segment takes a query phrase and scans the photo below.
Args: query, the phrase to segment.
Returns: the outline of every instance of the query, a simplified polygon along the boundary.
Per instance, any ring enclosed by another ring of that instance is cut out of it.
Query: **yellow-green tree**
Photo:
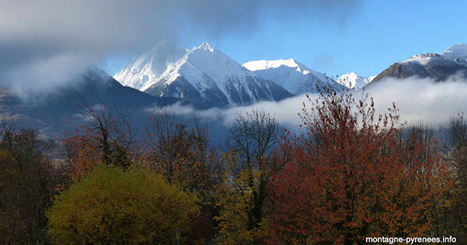
[[[249,229],[248,225],[250,220],[249,216],[253,206],[252,201],[253,193],[256,186],[250,186],[250,181],[251,177],[257,178],[259,176],[259,172],[253,169],[250,171],[246,171],[241,169],[237,166],[239,161],[238,155],[233,152],[228,152],[224,154],[224,161],[226,166],[225,170],[225,174],[229,178],[220,186],[218,186],[218,205],[220,208],[220,214],[214,218],[219,224],[220,244],[250,244],[254,243],[257,234],[261,232],[261,228]]]
[[[264,235],[263,225],[266,221],[265,207],[267,206],[268,185],[271,175],[280,170],[282,161],[279,160],[279,155],[275,150],[282,136],[283,131],[273,116],[266,112],[254,110],[243,115],[239,113],[230,128],[228,138],[229,151],[224,154],[225,176],[226,180],[221,188],[218,200],[221,210],[216,219],[219,223],[219,231],[221,239],[224,244],[238,244],[261,243]]]
[[[49,233],[56,244],[69,244],[85,242],[92,243],[117,244],[125,244],[130,242],[141,243],[158,243],[167,244],[175,241],[177,237],[181,240],[185,239],[191,228],[191,219],[199,213],[198,200],[194,194],[180,191],[177,187],[167,184],[161,176],[154,174],[147,169],[138,168],[125,171],[118,168],[99,165],[87,176],[67,190],[61,193],[47,213],[50,223]]]

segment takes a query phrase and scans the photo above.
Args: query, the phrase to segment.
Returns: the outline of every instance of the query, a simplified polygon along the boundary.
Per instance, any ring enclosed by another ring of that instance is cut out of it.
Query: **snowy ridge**
[[[242,65],[245,67],[249,70],[252,71],[264,70],[272,68],[278,68],[282,66],[284,66],[292,68],[297,68],[297,71],[302,73],[304,75],[309,74],[311,69],[307,68],[303,64],[299,63],[293,59],[280,59],[278,60],[263,60],[251,61],[244,64]]]
[[[357,74],[353,72],[351,72],[340,76],[340,77],[336,82],[345,86],[351,89],[360,89],[364,87],[364,86],[372,81],[375,76],[368,77],[364,77]]]
[[[467,44],[463,43],[460,43],[455,45],[445,50],[442,56],[449,59],[458,59],[462,60],[467,61]]]
[[[317,89],[316,85],[323,86],[330,86],[339,90],[343,87],[324,74],[311,69],[293,59],[281,59],[279,60],[260,60],[248,62],[242,65],[259,76],[277,83],[291,93],[297,95],[307,93],[314,93]]]
[[[462,62],[466,63],[467,61],[467,44],[461,43],[454,45],[447,49],[441,54],[435,53],[430,53],[415,55],[410,58],[407,60],[400,62],[402,64],[410,63],[412,62],[416,62],[421,65],[423,66],[427,66],[431,61],[435,60],[444,59],[451,60],[455,62]]]
[[[427,66],[432,60],[437,59],[444,59],[444,57],[439,54],[435,53],[429,53],[425,54],[421,54],[415,55],[404,61],[400,62],[400,64],[415,63],[417,63],[423,66]]]

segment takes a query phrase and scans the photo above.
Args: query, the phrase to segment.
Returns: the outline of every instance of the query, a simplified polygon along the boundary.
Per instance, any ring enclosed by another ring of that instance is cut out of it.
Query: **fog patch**
[[[8,72],[6,78],[8,87],[14,90],[19,97],[24,100],[32,99],[31,96],[36,96],[41,97],[45,96],[49,93],[55,91],[54,89],[59,88],[67,83],[77,82],[79,75],[88,68],[90,60],[85,56],[77,54],[60,54],[60,55],[39,59],[33,60],[22,66],[19,66]]]

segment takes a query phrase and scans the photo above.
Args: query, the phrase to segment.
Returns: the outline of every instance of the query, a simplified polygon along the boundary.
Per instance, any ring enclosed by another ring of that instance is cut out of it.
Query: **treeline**
[[[7,244],[125,244],[129,243],[188,244],[364,244],[366,237],[432,237],[455,236],[458,242],[467,241],[467,121],[460,115],[451,118],[448,147],[441,147],[427,128],[408,126],[400,122],[395,105],[386,114],[377,115],[372,98],[355,98],[352,94],[327,91],[314,100],[304,102],[301,114],[302,123],[296,134],[281,128],[273,116],[263,111],[253,111],[238,115],[226,133],[227,139],[223,148],[213,145],[209,135],[207,124],[195,117],[186,123],[180,122],[168,109],[155,113],[137,137],[127,114],[111,112],[108,108],[86,107],[86,123],[76,127],[76,131],[61,141],[47,141],[31,130],[13,130],[5,125],[2,129],[0,147],[0,240]]]

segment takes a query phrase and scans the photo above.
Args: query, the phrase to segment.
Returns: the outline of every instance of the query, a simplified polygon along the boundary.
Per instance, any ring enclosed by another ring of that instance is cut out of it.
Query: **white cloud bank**
[[[448,123],[451,116],[454,116],[460,112],[467,112],[467,80],[459,76],[454,76],[445,81],[441,82],[437,82],[432,79],[409,78],[400,80],[396,79],[387,79],[378,83],[371,87],[368,91],[375,100],[375,104],[380,112],[385,110],[393,102],[395,102],[402,120],[410,123],[419,121],[431,123],[435,125],[442,125]]]
[[[383,114],[388,112],[394,102],[399,110],[401,122],[414,123],[422,122],[437,126],[442,126],[449,122],[450,117],[454,116],[460,112],[467,112],[467,80],[459,77],[453,77],[443,82],[436,82],[431,79],[426,79],[412,78],[399,80],[397,79],[387,79],[379,82],[370,87],[366,92],[374,98],[376,110],[378,114]],[[280,124],[291,129],[297,128],[302,122],[298,115],[301,111],[304,103],[309,107],[311,103],[305,95],[301,95],[278,102],[263,102],[249,106],[226,109],[220,109],[216,108],[202,111],[195,111],[188,107],[176,106],[172,108],[178,115],[188,115],[194,112],[199,114],[203,118],[207,120],[221,122],[227,126],[234,121],[235,116],[240,113],[245,113],[253,110],[263,110],[273,115]],[[355,91],[355,99],[361,98],[362,91]],[[313,101],[317,97],[316,93],[310,97]]]

